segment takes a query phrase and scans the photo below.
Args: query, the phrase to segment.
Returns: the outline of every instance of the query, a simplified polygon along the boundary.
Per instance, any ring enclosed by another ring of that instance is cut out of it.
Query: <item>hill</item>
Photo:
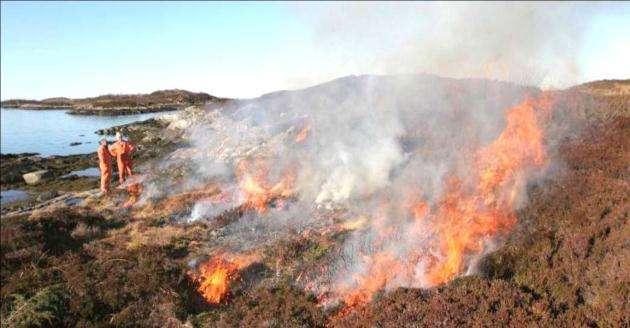
[[[431,76],[387,77],[358,76],[344,78],[303,90],[277,92],[257,99],[233,101],[221,112],[199,109],[183,111],[146,134],[135,128],[133,140],[146,140],[139,154],[146,154],[159,137],[175,136],[168,143],[171,155],[161,155],[141,161],[148,196],[131,209],[119,209],[127,196],[123,190],[107,197],[95,197],[97,180],[75,183],[72,190],[33,208],[4,214],[0,241],[2,317],[5,325],[87,326],[96,325],[134,326],[213,327],[264,326],[268,327],[541,326],[553,327],[578,326],[601,327],[629,325],[628,225],[628,169],[630,122],[628,92],[618,86],[629,81],[600,81],[546,94],[553,100],[544,127],[551,156],[556,160],[552,173],[522,187],[525,194],[515,213],[517,224],[489,251],[482,254],[470,272],[462,272],[452,280],[424,288],[378,279],[378,274],[400,271],[399,263],[375,258],[370,263],[386,263],[385,269],[367,277],[364,292],[376,284],[365,303],[329,305],[324,302],[328,293],[313,294],[313,279],[325,276],[329,269],[341,270],[358,244],[346,244],[367,220],[353,215],[351,206],[369,206],[364,197],[355,197],[347,207],[318,205],[292,208],[301,194],[280,192],[258,199],[256,203],[229,203],[231,188],[250,187],[245,194],[285,188],[291,182],[254,184],[259,175],[272,174],[277,167],[265,167],[243,184],[223,186],[244,173],[219,175],[226,168],[211,161],[213,154],[225,161],[258,152],[270,157],[290,153],[306,167],[313,159],[302,144],[314,141],[317,156],[326,163],[333,160],[328,148],[341,148],[344,162],[352,161],[352,148],[342,148],[345,134],[362,147],[376,129],[379,142],[391,137],[378,125],[393,126],[395,140],[406,153],[403,163],[412,169],[410,175],[401,175],[401,183],[420,178],[421,165],[410,165],[409,156],[418,156],[422,164],[440,157],[452,158],[453,149],[446,140],[460,148],[472,141],[486,144],[493,140],[507,123],[494,115],[519,102],[521,97],[542,95],[541,90],[492,81],[445,79]],[[376,229],[365,244],[395,230],[391,245],[406,237],[403,231],[396,231],[396,227],[430,218],[407,217],[394,210],[393,224],[376,218]],[[388,188],[384,199],[370,199],[378,210],[386,208],[386,200],[413,198]],[[331,129],[316,130],[316,126],[304,126],[304,113],[333,124]],[[371,148],[356,156],[374,172],[378,172]],[[403,121],[393,123],[378,115],[392,108],[399,110]],[[202,280],[204,263],[220,265],[207,281]],[[217,302],[210,302],[204,292],[226,292]],[[461,130],[441,128],[459,120],[465,123]],[[33,191],[59,187],[59,181],[50,181]],[[425,262],[406,273],[413,277],[431,262]],[[183,132],[192,132],[195,141],[179,139]],[[428,174],[431,178],[443,168],[433,164]],[[346,119],[350,123],[338,133],[338,121]],[[363,183],[372,177],[367,175],[347,181]],[[505,147],[510,155],[525,145]],[[307,170],[305,177],[315,180],[316,170]],[[332,146],[318,147],[332,135]],[[221,142],[211,144],[198,145],[215,137]],[[249,125],[232,123],[243,116]],[[461,172],[471,172],[470,165],[461,165]],[[226,255],[224,260],[212,262],[215,255]],[[349,281],[362,271],[341,277]],[[501,162],[502,156],[492,156],[491,163]],[[405,246],[394,249],[405,255]],[[280,123],[270,127],[268,118]],[[411,90],[399,88],[411,82]],[[397,166],[390,175],[401,174]],[[447,202],[457,204],[455,196]]]
[[[202,106],[209,103],[221,103],[229,99],[215,97],[205,93],[196,93],[184,90],[174,89],[156,91],[149,94],[141,94],[119,95],[111,94],[88,98],[73,99],[61,97],[49,98],[40,101],[32,100],[15,99],[2,101],[1,105],[5,108],[36,109],[70,109],[70,114],[99,115],[127,114],[153,112],[180,109],[189,106]]]

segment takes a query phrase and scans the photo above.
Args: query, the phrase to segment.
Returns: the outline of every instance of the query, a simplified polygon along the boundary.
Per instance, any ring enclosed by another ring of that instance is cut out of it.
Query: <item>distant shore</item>
[[[79,108],[77,109],[73,109],[67,112],[68,114],[77,115],[107,115],[111,116],[116,115],[129,115],[151,113],[170,111],[174,111],[185,108],[185,106],[161,106],[159,107],[135,107],[113,108],[91,109],[86,108],[86,109]]]
[[[175,89],[155,91],[149,94],[135,94],[105,95],[89,98],[72,99],[63,97],[49,98],[41,100],[19,99],[11,99],[0,102],[1,108],[12,109],[45,110],[53,110],[68,109],[68,114],[79,115],[102,115],[107,116],[128,115],[178,110],[190,106],[203,106],[207,104],[219,104],[227,101],[230,99],[217,97],[204,93],[196,93],[184,90]]]
[[[178,106],[144,107],[135,107],[113,108],[77,108],[75,109],[67,107],[30,107],[26,106],[18,107],[3,107],[3,109],[12,110],[39,110],[43,111],[50,110],[67,110],[66,114],[77,115],[95,115],[108,116],[131,115],[151,113],[155,113],[180,110],[186,107],[183,106]]]

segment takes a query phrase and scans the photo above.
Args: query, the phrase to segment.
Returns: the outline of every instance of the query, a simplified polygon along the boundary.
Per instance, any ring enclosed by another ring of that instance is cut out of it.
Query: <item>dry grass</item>
[[[33,214],[3,218],[0,233],[1,316],[28,325],[69,326],[194,326],[235,327],[239,326],[298,327],[338,326],[345,327],[458,326],[624,326],[630,325],[628,300],[630,282],[628,238],[630,231],[628,220],[630,122],[626,96],[606,96],[603,102],[588,95],[573,99],[576,90],[561,94],[561,111],[554,119],[552,128],[561,129],[563,120],[578,122],[581,128],[573,137],[557,140],[564,167],[561,174],[528,190],[529,204],[519,212],[520,228],[503,247],[483,260],[478,276],[460,278],[449,284],[429,290],[401,289],[379,295],[367,306],[341,317],[320,307],[314,297],[298,287],[301,272],[308,272],[327,263],[343,242],[344,232],[296,235],[260,250],[261,261],[244,268],[232,286],[228,301],[218,306],[210,306],[202,300],[189,276],[189,261],[203,255],[216,226],[177,224],[165,219],[189,209],[196,200],[215,195],[219,190],[209,188],[144,205],[131,212],[116,210],[120,195],[90,200],[86,207],[50,208]],[[238,219],[244,210],[237,209],[220,222]]]

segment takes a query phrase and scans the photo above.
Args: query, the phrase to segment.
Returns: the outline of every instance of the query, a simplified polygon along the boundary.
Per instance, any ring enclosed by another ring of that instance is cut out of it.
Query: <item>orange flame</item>
[[[216,256],[199,266],[199,277],[196,279],[200,284],[197,289],[208,303],[213,304],[218,304],[225,299],[228,294],[230,285],[238,276],[240,270],[254,262],[258,257],[251,255],[234,255],[230,256]],[[229,260],[225,259],[227,257],[231,258]]]
[[[439,284],[449,281],[461,272],[465,258],[469,254],[480,254],[484,250],[483,243],[484,238],[495,236],[499,232],[507,232],[518,221],[513,211],[516,199],[521,190],[525,172],[528,167],[542,167],[547,159],[543,144],[543,131],[537,124],[535,107],[545,108],[549,105],[546,98],[537,101],[529,99],[508,111],[506,128],[494,142],[478,151],[475,158],[475,166],[477,177],[477,185],[471,190],[466,190],[457,179],[450,180],[446,194],[441,202],[434,220],[434,228],[440,242],[440,250],[444,257],[428,269],[428,280],[431,285]]]
[[[275,183],[269,182],[269,170],[267,166],[261,159],[252,164],[247,161],[241,161],[237,167],[237,175],[239,178],[239,186],[245,198],[247,206],[261,213],[267,212],[268,203],[277,198],[288,197],[293,194],[293,185],[295,178],[291,170],[287,170]]]
[[[208,302],[214,304],[219,304],[227,294],[230,281],[231,281],[237,272],[238,268],[235,264],[216,258],[204,264],[200,268],[201,282],[198,288],[199,291]]]
[[[429,287],[448,282],[470,268],[471,258],[483,254],[488,241],[510,231],[517,220],[514,210],[518,197],[523,190],[526,175],[529,169],[544,167],[547,159],[543,143],[543,131],[538,125],[536,108],[547,109],[550,104],[548,97],[536,100],[530,99],[508,110],[506,127],[492,143],[478,150],[472,157],[472,173],[463,179],[455,176],[447,179],[444,196],[430,206],[425,200],[416,198],[403,200],[403,207],[415,220],[411,221],[407,232],[419,238],[428,235],[433,237],[426,239],[428,247],[409,251],[402,256],[387,249],[365,257],[361,260],[367,269],[364,273],[353,277],[352,282],[337,286],[337,293],[342,296],[348,308],[369,302],[373,294],[384,288],[394,280]],[[380,236],[375,243],[384,243],[395,227],[388,223],[386,215],[379,213],[371,223]]]

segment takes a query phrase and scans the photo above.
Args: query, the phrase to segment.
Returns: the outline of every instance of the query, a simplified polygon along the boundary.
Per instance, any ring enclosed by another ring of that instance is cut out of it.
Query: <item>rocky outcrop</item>
[[[32,172],[42,170],[47,170],[51,172],[54,178],[78,170],[93,166],[96,162],[96,153],[64,156],[58,156],[42,157],[36,154],[27,154],[0,154],[0,185],[4,188],[21,188],[25,182],[24,181],[23,175]]]

